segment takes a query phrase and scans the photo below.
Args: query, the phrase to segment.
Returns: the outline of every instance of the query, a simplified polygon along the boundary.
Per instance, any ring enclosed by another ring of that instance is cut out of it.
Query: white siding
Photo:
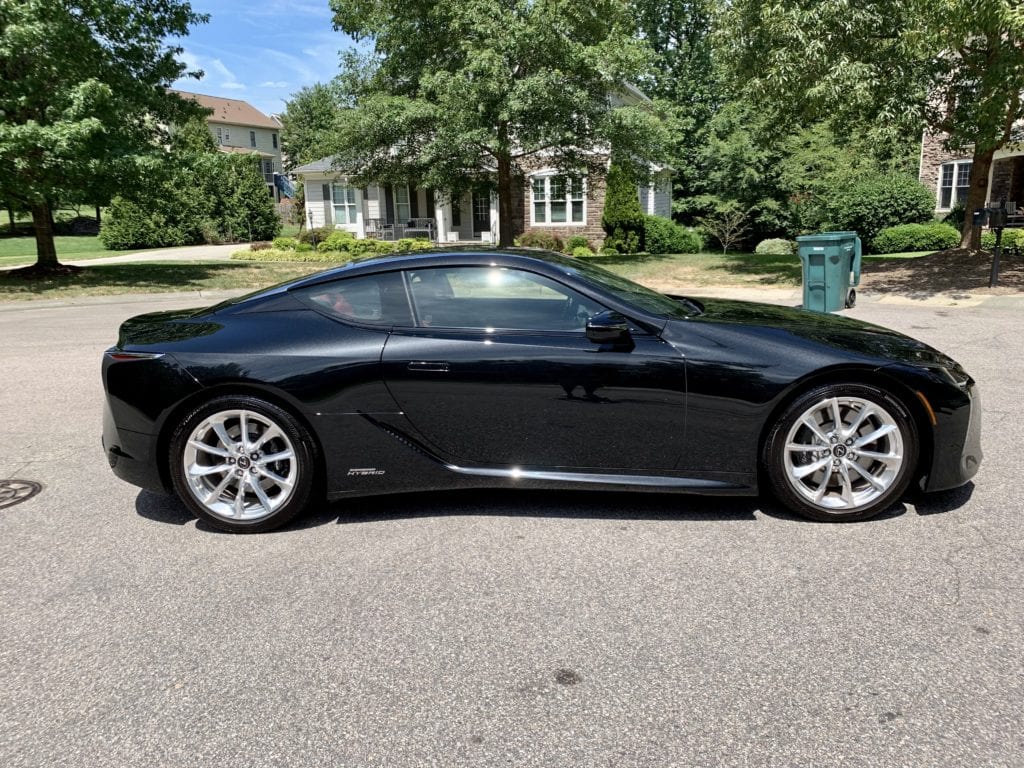
[[[645,214],[652,214],[653,194],[652,186],[644,184],[639,184],[638,187],[639,200],[641,209]]]
[[[664,173],[658,175],[655,179],[652,212],[655,215],[667,218],[671,218],[672,212],[672,184],[670,174]]]
[[[325,179],[315,178],[305,180],[306,223],[308,228],[319,228],[329,225],[329,200],[325,206],[323,191],[323,185],[327,183]]]

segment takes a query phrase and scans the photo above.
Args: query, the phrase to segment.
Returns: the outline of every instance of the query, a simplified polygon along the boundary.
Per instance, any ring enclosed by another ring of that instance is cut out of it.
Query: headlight
[[[927,368],[937,373],[954,385],[962,389],[966,388],[973,383],[973,379],[966,372],[960,364],[950,358],[943,355],[936,364],[926,365]]]

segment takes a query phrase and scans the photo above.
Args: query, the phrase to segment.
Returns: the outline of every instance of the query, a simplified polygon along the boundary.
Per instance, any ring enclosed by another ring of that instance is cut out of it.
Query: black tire
[[[767,435],[762,454],[763,465],[775,497],[792,511],[810,519],[833,522],[864,520],[880,513],[900,499],[915,475],[919,452],[918,435],[914,419],[898,399],[876,387],[862,384],[835,384],[817,387],[798,396],[783,411]],[[840,430],[834,430],[833,404],[838,403]],[[814,423],[815,429],[810,428],[807,419]],[[864,442],[880,434],[876,440]],[[805,444],[809,450],[799,451]]]
[[[846,308],[855,308],[857,299],[857,294],[856,290],[851,288],[848,293],[847,298],[845,304]]]
[[[273,404],[252,396],[220,396],[189,412],[173,433],[168,457],[170,474],[175,491],[184,504],[198,517],[218,529],[239,533],[260,533],[280,527],[302,512],[309,503],[316,476],[315,444],[307,429],[288,412]],[[243,425],[247,439],[241,440]]]

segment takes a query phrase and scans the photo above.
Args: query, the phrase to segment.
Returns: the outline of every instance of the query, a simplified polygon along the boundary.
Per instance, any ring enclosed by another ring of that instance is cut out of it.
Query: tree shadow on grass
[[[798,257],[785,255],[743,254],[724,254],[715,262],[708,265],[708,270],[719,270],[732,275],[757,277],[756,282],[765,285],[799,285],[802,280],[802,272],[801,263]]]
[[[32,295],[53,294],[55,298],[61,295],[62,290],[90,293],[89,289],[107,289],[117,293],[132,292],[167,292],[225,288],[256,288],[287,277],[264,273],[260,280],[260,268],[247,263],[205,264],[201,263],[151,264],[138,262],[130,264],[110,264],[80,267],[72,274],[44,275],[26,278],[17,274],[0,273],[0,295]],[[245,280],[246,269],[252,272],[252,280]]]
[[[680,255],[664,254],[610,254],[581,257],[587,263],[606,268],[614,266],[647,264],[663,262],[671,262],[680,258]]]

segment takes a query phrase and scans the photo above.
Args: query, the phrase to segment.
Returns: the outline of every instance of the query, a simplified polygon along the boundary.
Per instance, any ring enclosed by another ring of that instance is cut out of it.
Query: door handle
[[[407,369],[411,371],[424,372],[449,372],[449,364],[446,362],[422,361],[413,361],[408,363]]]

